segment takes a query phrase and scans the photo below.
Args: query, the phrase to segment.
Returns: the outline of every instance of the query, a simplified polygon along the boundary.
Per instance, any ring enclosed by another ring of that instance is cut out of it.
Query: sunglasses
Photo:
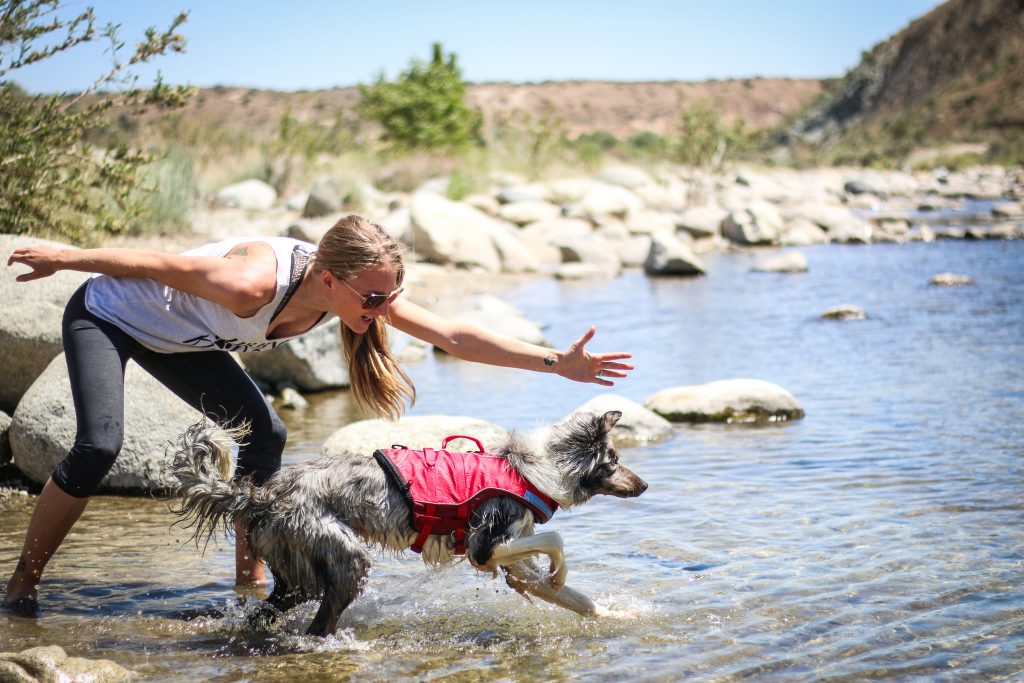
[[[401,286],[389,293],[372,293],[368,295],[363,295],[346,282],[341,280],[347,287],[359,296],[362,300],[362,308],[368,310],[376,308],[382,305],[386,302],[392,302],[404,291],[404,287]]]

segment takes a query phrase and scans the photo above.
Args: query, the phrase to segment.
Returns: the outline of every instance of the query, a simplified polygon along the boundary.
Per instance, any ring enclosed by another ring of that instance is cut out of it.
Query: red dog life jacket
[[[545,523],[554,513],[558,505],[513,469],[505,458],[486,453],[480,441],[472,437],[454,435],[444,439],[440,450],[429,449],[413,450],[400,446],[374,451],[374,457],[390,478],[403,492],[411,511],[411,525],[419,533],[411,549],[416,553],[422,552],[423,545],[431,534],[443,535],[454,534],[456,555],[465,554],[465,541],[471,514],[485,501],[496,496],[510,496],[520,501],[531,510],[537,523]],[[451,452],[444,449],[448,443],[457,438],[471,439],[479,446],[479,452]]]

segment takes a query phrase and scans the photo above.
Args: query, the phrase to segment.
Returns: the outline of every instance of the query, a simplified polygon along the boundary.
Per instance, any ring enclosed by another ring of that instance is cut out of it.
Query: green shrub
[[[382,130],[381,141],[394,149],[407,152],[416,150],[442,152],[460,149],[480,142],[482,119],[481,113],[469,108],[465,102],[466,87],[454,53],[445,57],[440,43],[434,43],[432,60],[428,64],[417,60],[394,81],[387,81],[382,74],[373,85],[358,85],[362,98],[356,109],[360,115],[380,125]]]
[[[87,131],[103,126],[112,107],[181,106],[191,94],[191,89],[166,85],[159,76],[149,89],[139,88],[132,68],[170,52],[183,52],[185,41],[176,31],[188,16],[180,13],[163,33],[150,28],[127,60],[121,60],[122,44],[112,23],[98,31],[91,7],[67,21],[57,16],[60,0],[0,0],[0,203],[0,223],[5,231],[57,236],[78,242],[94,239],[98,233],[123,231],[143,219],[147,207],[137,201],[142,171],[153,158],[143,150],[123,145],[97,149],[82,138]],[[109,41],[112,67],[84,91],[77,94],[29,95],[8,80],[15,71],[102,38]],[[94,94],[105,87],[124,88],[102,96]]]

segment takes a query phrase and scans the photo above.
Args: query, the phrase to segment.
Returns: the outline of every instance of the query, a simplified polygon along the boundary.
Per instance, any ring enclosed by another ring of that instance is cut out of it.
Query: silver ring
[[[602,377],[605,375],[605,371],[603,370],[599,370],[596,376],[598,377]]]

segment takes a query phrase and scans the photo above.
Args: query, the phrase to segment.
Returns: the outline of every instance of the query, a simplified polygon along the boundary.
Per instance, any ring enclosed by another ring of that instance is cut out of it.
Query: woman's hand
[[[15,279],[19,282],[25,282],[50,276],[60,269],[60,261],[61,249],[44,246],[21,247],[13,251],[7,262],[8,266],[18,263],[25,265],[32,269],[30,272],[18,275]]]
[[[622,379],[626,377],[628,372],[634,369],[634,364],[617,362],[632,357],[630,353],[621,352],[592,354],[585,350],[585,346],[595,335],[596,327],[592,326],[581,338],[572,344],[562,354],[555,369],[558,374],[568,379],[586,383],[593,383],[605,386],[615,386],[608,378]]]

